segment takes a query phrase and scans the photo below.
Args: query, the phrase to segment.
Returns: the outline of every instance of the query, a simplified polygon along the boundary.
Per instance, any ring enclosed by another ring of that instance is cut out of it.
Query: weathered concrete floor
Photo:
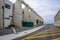
[[[6,35],[0,36],[0,40],[11,40],[16,38],[25,36],[34,32],[44,27],[45,26],[40,26],[38,27],[34,27],[30,29],[19,32],[16,34],[14,33]],[[25,29],[25,28],[24,27],[24,29]]]
[[[31,34],[21,37],[14,39],[12,40],[60,40],[60,28],[59,27],[51,26],[45,26],[45,27]]]
[[[10,28],[6,28],[8,29],[0,30],[0,36],[2,36],[14,33],[12,29]],[[17,33],[20,32],[30,29],[35,28],[33,27],[26,27],[18,28],[14,27]]]

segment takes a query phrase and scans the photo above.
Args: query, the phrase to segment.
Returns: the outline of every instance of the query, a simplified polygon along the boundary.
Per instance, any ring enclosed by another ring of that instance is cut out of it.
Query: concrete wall
[[[31,19],[34,23],[35,26],[39,26],[44,24],[41,22],[44,22],[43,18],[37,14],[34,10],[31,10],[30,13],[32,15],[30,15],[32,19]],[[37,21],[38,19],[38,23],[37,25]]]
[[[25,8],[23,9],[24,13],[23,14],[24,18],[23,16],[23,21],[28,22],[33,22],[35,27],[36,26],[37,26],[42,25],[43,19],[36,13],[35,12],[35,11],[30,8],[27,4],[25,4]],[[37,25],[36,21],[38,20],[38,25]],[[40,22],[41,20],[41,24]],[[29,10],[30,10],[30,11],[29,12]]]
[[[13,3],[12,2],[8,0],[4,0],[5,7],[4,8],[4,27],[8,27],[11,23],[12,19],[13,7]],[[10,7],[6,7],[7,3]],[[5,19],[8,18],[10,19]]]
[[[24,9],[24,17],[23,21],[28,22],[30,22],[29,13],[29,9],[30,8],[26,7]]]
[[[35,27],[36,26],[37,26],[36,22],[37,18],[38,20],[42,20],[42,18],[36,14],[33,10],[29,11],[30,8],[27,6],[24,8],[24,14],[22,12],[22,8],[21,1],[23,0],[17,0],[16,3],[15,2],[12,12],[13,10],[13,19],[11,23],[13,25],[14,25],[19,28],[22,27],[22,20],[26,22],[33,22]],[[3,10],[2,6],[3,4],[3,0],[0,0],[0,29],[3,29]],[[24,15],[24,17],[22,16]]]
[[[59,11],[54,18],[54,25],[56,26],[60,26],[60,11]]]
[[[0,0],[0,29],[3,29],[3,10],[2,6],[3,4],[3,0]]]
[[[30,12],[30,19],[33,23],[34,21],[34,26],[38,26],[42,25],[41,22],[43,22],[43,19],[36,13],[32,10]],[[38,23],[37,25],[37,21],[38,19]]]
[[[60,26],[60,21],[55,21],[54,25],[56,26]]]
[[[26,14],[25,14],[27,18],[28,21],[28,18],[30,22],[34,22],[34,25],[36,25],[36,21],[38,18],[39,21],[44,22],[44,20],[32,9],[28,4],[23,1],[21,2],[26,6],[28,7],[23,10],[27,12]],[[31,10],[31,11],[28,12],[27,8]],[[28,16],[27,17],[27,15],[28,15]],[[24,15],[24,17],[25,17],[25,16]],[[25,18],[25,20],[26,20],[26,19]],[[43,24],[44,23],[42,23],[42,24]]]
[[[15,26],[20,28],[21,26],[22,28],[22,9],[21,4],[21,0],[17,0],[14,6],[14,10],[13,19],[13,23]]]
[[[30,14],[30,22],[31,20],[34,24],[35,27],[36,25],[37,15],[35,15],[35,14],[31,9]]]
[[[34,16],[35,20],[34,18],[35,22],[35,23],[38,27],[39,26],[43,25],[41,24],[43,20],[42,19],[37,13],[33,13],[36,14]],[[38,19],[38,24],[37,22]]]

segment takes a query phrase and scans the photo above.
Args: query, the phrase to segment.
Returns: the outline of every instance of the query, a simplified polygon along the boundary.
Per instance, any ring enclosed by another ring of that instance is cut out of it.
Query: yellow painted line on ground
[[[22,40],[28,40],[38,38],[42,38],[52,36],[60,35],[60,33],[56,33],[58,34],[50,34],[39,36],[35,35],[29,36],[25,38],[21,39]]]
[[[60,31],[60,29],[56,28],[50,28],[48,29],[38,33],[39,34],[43,34],[54,33],[60,33],[59,29]]]
[[[40,32],[34,35],[41,34],[47,34],[51,33],[52,34],[56,33],[60,33],[60,32]]]
[[[55,39],[51,39],[54,40],[60,40],[60,38],[53,38]]]
[[[59,32],[60,29],[56,28],[49,28],[49,29],[42,31],[38,33],[31,36],[29,36],[25,38],[21,39],[22,40],[28,40],[36,38],[42,38],[50,36],[60,35],[60,30]],[[38,36],[38,35],[42,35],[43,36]],[[52,34],[49,34],[50,33]]]

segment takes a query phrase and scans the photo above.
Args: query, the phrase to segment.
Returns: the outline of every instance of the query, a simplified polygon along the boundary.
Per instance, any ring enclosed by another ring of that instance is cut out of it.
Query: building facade
[[[22,27],[22,11],[21,4],[21,0],[18,0],[14,3],[10,2],[12,1],[6,0],[0,0],[0,29],[5,29],[6,27],[13,26],[18,27]]]
[[[40,26],[43,25],[43,19],[31,8],[28,4],[23,1],[22,0],[22,4],[26,7],[22,8],[23,10],[23,21],[26,22],[32,22],[34,27],[36,26]]]
[[[54,18],[54,25],[56,26],[60,26],[60,9]]]
[[[23,17],[22,12],[22,6],[21,8],[22,4],[21,6],[21,0],[17,0],[15,4],[14,3],[13,14],[13,18],[12,25],[16,25],[14,26],[19,28],[22,27],[22,18],[23,20],[22,15]]]
[[[19,28],[26,26],[27,27],[31,27],[43,25],[43,20],[31,7],[23,1],[22,0],[18,0],[14,3],[13,3],[8,0],[0,0],[0,29],[5,29],[7,27],[13,26]],[[22,8],[22,4],[26,5],[24,6],[26,7]]]

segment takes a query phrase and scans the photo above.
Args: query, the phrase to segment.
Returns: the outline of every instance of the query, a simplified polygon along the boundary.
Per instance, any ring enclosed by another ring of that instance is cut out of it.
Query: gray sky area
[[[24,0],[26,3],[30,5],[30,7],[31,7],[43,18],[45,23],[50,23],[48,24],[54,23],[54,17],[58,11],[59,9],[60,11],[60,0]],[[14,0],[13,1],[14,3]]]

